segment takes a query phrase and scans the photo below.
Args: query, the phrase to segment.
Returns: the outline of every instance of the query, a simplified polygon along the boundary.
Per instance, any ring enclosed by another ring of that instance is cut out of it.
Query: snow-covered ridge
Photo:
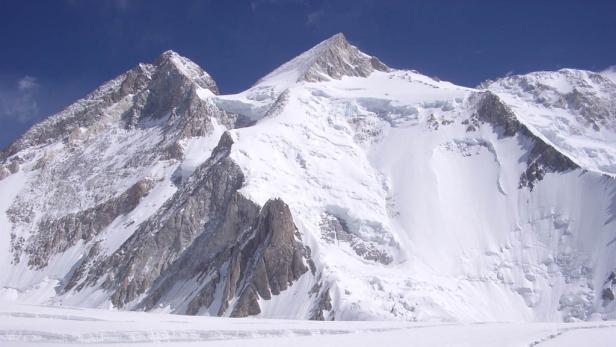
[[[42,122],[24,136],[0,165],[0,227],[10,231],[0,235],[0,262],[10,269],[0,275],[0,296],[23,301],[104,308],[111,307],[187,314],[351,320],[366,319],[436,321],[506,321],[615,319],[616,276],[614,179],[608,176],[614,167],[614,83],[598,74],[573,69],[507,77],[477,90],[434,79],[412,70],[393,70],[353,46],[340,33],[291,60],[242,93],[218,96],[214,80],[194,63],[168,50],[153,64],[142,64],[72,106],[58,124]]]
[[[326,81],[332,79],[339,79],[343,76],[358,76],[367,77],[373,70],[386,71],[390,70],[387,66],[379,61],[377,57],[369,56],[350,44],[342,33],[338,33],[284,64],[258,81],[255,85],[290,85],[294,83],[304,81],[311,82]]]
[[[193,62],[170,50],[161,54],[153,64],[139,64],[134,68],[105,83],[95,90],[58,113],[34,125],[4,151],[0,157],[3,159],[14,154],[24,148],[47,143],[78,127],[88,127],[99,120],[105,109],[124,100],[130,99],[134,102],[144,91],[153,79],[164,80],[173,75],[177,74],[179,79],[184,78],[200,88],[211,90],[215,95],[219,92],[216,84],[210,75]],[[165,88],[171,88],[168,84]],[[169,94],[175,91],[169,90]]]
[[[601,74],[583,70],[564,69],[554,72],[540,72],[506,77],[488,85],[488,89],[496,94],[509,105],[522,123],[526,125],[534,134],[567,156],[582,168],[614,177],[616,173],[616,102],[616,83]]]

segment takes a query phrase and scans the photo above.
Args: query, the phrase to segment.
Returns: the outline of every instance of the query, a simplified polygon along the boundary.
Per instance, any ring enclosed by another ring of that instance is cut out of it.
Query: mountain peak
[[[178,53],[172,50],[167,50],[162,53],[161,53],[157,59],[157,61],[169,60],[175,57],[181,57]]]
[[[283,82],[292,83],[304,81],[311,82],[327,81],[333,79],[340,79],[344,76],[366,77],[376,70],[381,71],[389,71],[390,69],[377,58],[361,52],[358,48],[350,44],[343,33],[338,33],[321,42],[278,68],[259,81],[257,84],[268,83],[278,83]]]
[[[321,42],[330,45],[342,46],[346,45],[350,45],[344,33],[340,32]]]
[[[168,72],[173,70],[188,78],[203,88],[211,90],[214,94],[218,94],[219,92],[218,88],[213,78],[196,63],[172,50],[166,50],[158,56],[153,65],[158,69],[161,69]]]

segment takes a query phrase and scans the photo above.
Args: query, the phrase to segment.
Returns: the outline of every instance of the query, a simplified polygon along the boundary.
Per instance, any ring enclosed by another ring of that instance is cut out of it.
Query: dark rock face
[[[237,192],[231,201],[223,218],[209,230],[203,233],[194,243],[161,277],[139,306],[147,309],[166,304],[169,300],[173,300],[170,291],[177,283],[196,283],[200,289],[184,300],[179,313],[195,314],[206,308],[211,314],[222,315],[229,309],[231,316],[240,317],[261,313],[258,303],[259,298],[270,300],[273,295],[278,295],[308,270],[304,261],[310,261],[306,246],[302,246],[288,206],[280,199],[270,200],[261,208]],[[238,298],[233,307],[229,307],[230,300]],[[219,296],[215,298],[214,292],[220,292]]]
[[[232,141],[229,135],[225,134],[212,154],[211,158],[199,167],[182,188],[153,216],[141,225],[129,239],[109,258],[93,267],[88,273],[87,282],[93,284],[100,278],[106,277],[102,287],[113,291],[112,302],[119,307],[132,300],[149,288],[156,279],[192,242],[200,234],[204,231],[212,218],[220,214],[228,204],[234,192],[241,187],[243,176],[239,168],[227,157]]]
[[[147,64],[141,64],[122,75],[106,83],[79,101],[71,105],[61,112],[35,125],[22,136],[3,151],[0,160],[7,158],[25,148],[51,142],[64,137],[75,129],[90,127],[103,117],[106,109],[128,97],[133,105],[123,116],[127,127],[134,127],[143,119],[160,119],[167,116],[178,107],[187,110],[197,109],[194,105],[198,98],[195,92],[195,86],[211,90],[214,94],[218,94],[218,89],[213,79],[195,64],[171,51],[167,51],[161,55],[153,65]],[[195,112],[194,115],[203,113]]]
[[[139,195],[139,188],[145,188],[144,195],[158,183],[146,179],[131,188],[114,184],[114,177],[140,179],[148,168],[163,160],[180,160],[184,156],[181,140],[192,137],[210,135],[215,121],[230,129],[245,121],[239,116],[227,113],[199,97],[197,92],[199,88],[207,88],[216,93],[217,89],[211,77],[192,62],[172,52],[164,52],[154,65],[141,64],[123,75],[105,84],[83,99],[70,106],[65,110],[36,125],[9,147],[5,155],[13,156],[0,163],[0,179],[19,171],[22,158],[12,152],[57,140],[63,142],[65,150],[58,152],[49,149],[35,162],[36,178],[32,180],[33,189],[40,193],[41,199],[17,198],[7,213],[12,223],[31,230],[34,236],[25,241],[23,237],[12,237],[13,260],[18,261],[24,249],[29,256],[29,265],[35,268],[45,267],[51,255],[64,251],[81,240],[89,242],[118,216],[132,211],[138,202],[132,198]],[[143,145],[134,145],[131,157],[114,156],[117,160],[106,159],[105,153],[119,143],[130,143],[140,132],[131,130],[136,127],[158,136],[143,136]],[[32,215],[37,208],[47,213],[38,222]],[[106,162],[104,166],[98,164],[98,160]],[[67,214],[66,210],[79,211]],[[124,137],[114,137],[118,132]],[[157,140],[148,142],[151,137]]]
[[[28,262],[30,266],[40,269],[47,265],[50,257],[55,254],[60,253],[75,245],[80,240],[86,242],[90,241],[119,216],[132,211],[139,203],[143,197],[147,195],[153,186],[153,182],[149,180],[142,180],[131,187],[125,192],[120,195],[94,207],[56,219],[43,219],[38,226],[38,231],[32,239],[28,240],[28,244],[25,250],[30,257]]]
[[[533,134],[524,124],[520,123],[514,113],[494,94],[490,92],[484,92],[474,96],[477,98],[477,112],[462,123],[467,125],[467,131],[473,131],[477,130],[479,126],[479,122],[491,124],[497,132],[500,138],[504,137],[521,136],[530,139],[532,143],[526,160],[527,168],[520,177],[519,188],[528,187],[531,191],[537,182],[542,180],[547,173],[565,172],[579,167],[567,157],[546,143],[541,139]]]
[[[259,214],[252,236],[241,250],[235,266],[239,265],[240,280],[236,285],[240,299],[231,312],[231,316],[240,317],[259,313],[260,311],[257,300],[257,295],[265,299],[271,299],[271,295],[277,295],[287,289],[289,285],[308,270],[304,262],[306,250],[297,240],[299,236],[288,207],[281,199],[274,199],[267,202]]]
[[[179,300],[178,313],[195,314],[205,308],[220,316],[229,309],[232,316],[245,316],[259,313],[258,297],[268,299],[287,289],[289,285],[307,271],[308,251],[301,243],[288,206],[278,199],[268,201],[262,208],[236,192],[242,185],[244,177],[240,169],[228,156],[233,140],[229,134],[225,133],[208,161],[199,167],[177,193],[152,217],[147,221],[109,258],[83,266],[73,274],[66,289],[81,289],[88,285],[95,285],[99,279],[105,278],[102,287],[112,291],[111,299],[114,305],[121,307],[131,303],[148,310],[178,298],[169,293],[180,283],[192,282],[196,289]],[[142,294],[147,294],[140,303],[133,302]],[[234,307],[229,307],[229,301],[237,297]]]
[[[376,57],[368,56],[363,53],[349,43],[343,34],[340,33],[333,36],[319,45],[313,48],[316,58],[300,79],[310,82],[315,82],[327,80],[328,78],[339,79],[343,76],[347,76],[366,77],[375,70],[382,71],[389,71],[390,69]]]
[[[154,69],[146,86],[134,98],[136,106],[125,116],[129,126],[136,126],[140,119],[144,118],[161,119],[173,113],[194,115],[199,113],[199,109],[202,105],[197,105],[201,100],[196,93],[196,88],[202,88],[211,90],[215,94],[219,93],[217,87],[212,79],[193,63],[168,50],[160,56],[154,65]]]
[[[520,180],[519,187],[527,187],[532,190],[536,182],[542,180],[547,173],[558,172],[564,172],[578,168],[579,167],[567,157],[553,148],[553,147],[538,139],[536,139],[527,159],[527,170],[521,175]]]
[[[530,135],[526,129],[517,119],[511,110],[504,104],[500,100],[496,95],[490,92],[485,92],[478,102],[476,114],[474,116],[478,120],[482,122],[491,124],[494,127],[500,129],[499,136],[502,137],[511,137],[522,131],[526,136]]]
[[[614,300],[615,298],[615,296],[613,290],[610,288],[604,288],[601,296],[604,301],[606,304]]]
[[[323,286],[321,282],[318,282],[311,291],[311,294],[316,294],[317,298],[311,312],[310,316],[310,320],[315,320],[322,321],[330,319],[333,320],[335,313],[331,310],[333,309],[331,295],[330,297],[329,289],[323,289]]]
[[[370,56],[362,52],[356,47],[350,44],[342,33],[338,33],[284,64],[256,83],[257,86],[271,77],[284,73],[291,72],[296,82],[314,82],[327,81],[333,79],[340,79],[345,76],[354,77],[366,77],[375,71],[380,71],[387,72],[392,70],[374,56]]]
[[[616,298],[616,270],[610,273],[607,279],[604,283],[603,288],[601,292],[602,306],[606,306],[613,302]]]

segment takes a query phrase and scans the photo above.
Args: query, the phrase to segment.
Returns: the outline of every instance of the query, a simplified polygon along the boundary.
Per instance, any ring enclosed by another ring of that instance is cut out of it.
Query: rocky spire
[[[345,76],[355,76],[366,77],[375,70],[382,71],[389,71],[390,69],[377,58],[363,53],[359,49],[348,42],[344,34],[338,33],[322,42],[288,62],[284,64],[262,79],[257,84],[265,83],[269,81],[275,81],[286,80],[289,82],[297,82],[304,81],[313,82],[324,81],[332,79],[339,79]]]
[[[4,160],[8,157],[27,147],[52,142],[67,136],[77,127],[88,127],[100,120],[105,110],[127,97],[132,99],[132,106],[126,113],[129,119],[136,121],[144,116],[159,118],[189,101],[193,95],[196,88],[210,89],[215,95],[219,92],[216,83],[210,75],[189,59],[181,56],[173,51],[169,50],[164,52],[151,64],[139,64],[134,68],[104,84],[83,98],[70,105],[62,111],[35,125],[19,138],[0,153],[0,160]]]
[[[169,69],[173,69],[185,76],[198,85],[203,88],[211,90],[215,94],[219,94],[218,88],[215,82],[211,76],[188,58],[186,58],[171,50],[167,50],[158,57],[154,63],[154,66],[159,70],[163,70],[168,71]]]

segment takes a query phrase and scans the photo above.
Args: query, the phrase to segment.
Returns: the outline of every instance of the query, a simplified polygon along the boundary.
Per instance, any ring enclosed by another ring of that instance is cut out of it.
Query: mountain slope
[[[392,69],[348,43],[339,33],[280,67],[240,94],[220,96],[213,80],[192,62],[167,51],[152,65],[140,65],[60,113],[39,124],[8,148],[0,167],[0,224],[3,228],[1,262],[11,269],[1,276],[2,296],[22,301],[211,315],[330,319],[378,319],[491,321],[514,320],[584,320],[614,317],[616,210],[614,107],[615,84],[601,75],[575,69],[507,77],[475,89],[436,80],[414,71]]]
[[[538,136],[583,167],[596,172],[614,177],[616,173],[616,154],[613,141],[616,136],[616,83],[600,74],[587,71],[564,69],[554,72],[539,72],[521,76],[511,76],[491,84],[487,87],[510,105],[522,122]]]

